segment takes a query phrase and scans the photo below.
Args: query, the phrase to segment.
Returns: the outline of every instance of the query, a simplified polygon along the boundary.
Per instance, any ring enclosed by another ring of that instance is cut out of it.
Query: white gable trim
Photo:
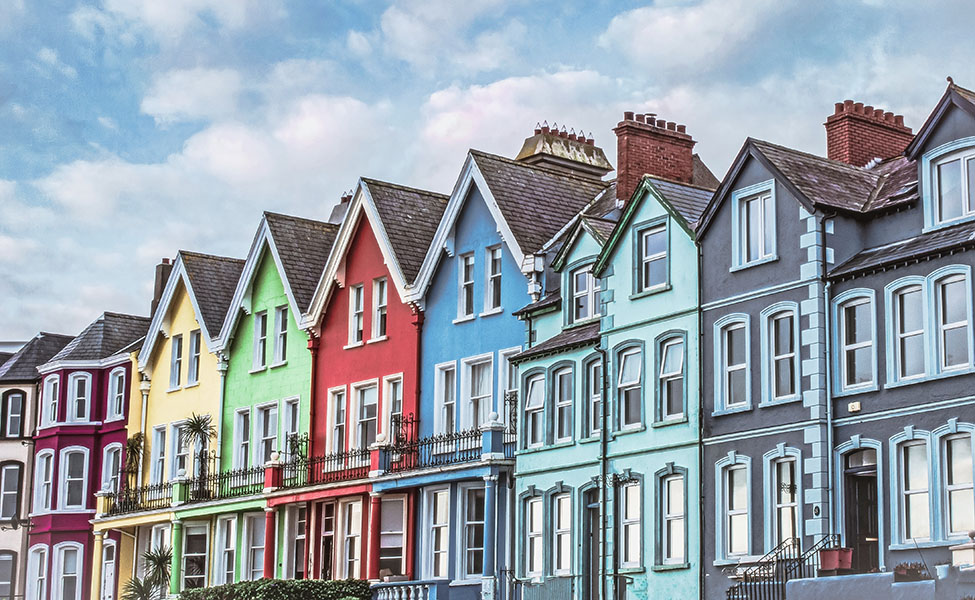
[[[157,340],[162,333],[164,321],[170,309],[178,283],[182,281],[192,305],[195,317],[201,329],[203,340],[209,352],[215,355],[218,340],[214,339],[208,331],[182,259],[181,252],[177,258],[149,327],[145,342],[138,356],[138,366],[140,371],[144,370],[148,364]]]
[[[422,264],[415,285],[411,288],[406,300],[412,302],[420,302],[431,283],[438,264],[441,251],[447,247],[457,220],[472,187],[476,186],[480,192],[490,213],[495,221],[502,239],[518,265],[524,266],[525,256],[504,217],[491,191],[476,164],[470,151],[449,199],[443,216]]]

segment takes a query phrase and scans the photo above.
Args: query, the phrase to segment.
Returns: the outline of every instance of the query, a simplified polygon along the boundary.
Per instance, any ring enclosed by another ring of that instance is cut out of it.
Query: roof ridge
[[[647,174],[643,176],[652,180],[657,180],[668,183],[709,192],[715,192],[718,188],[711,188],[695,184],[678,181],[670,178]]]
[[[409,191],[418,192],[423,194],[439,196],[445,198],[449,198],[450,194],[444,194],[440,192],[414,187],[404,185],[366,177],[361,177],[362,181],[370,184],[374,184]]]
[[[607,181],[598,178],[588,177],[566,170],[562,170],[538,164],[529,164],[503,156],[480,150],[471,148],[468,152],[500,160],[509,164],[514,165],[531,170],[538,170],[555,175],[567,177],[580,180],[591,183],[597,183],[601,184],[605,187],[610,185],[615,179]]]
[[[764,144],[779,149],[820,161],[827,164],[843,169],[852,171],[857,173],[870,175],[879,176],[863,167],[857,167],[844,162],[832,159],[801,150],[799,150],[764,140],[749,137],[748,139],[755,143]]]
[[[226,256],[220,255],[210,254],[192,251],[184,250],[179,250],[178,253],[187,256],[207,258],[229,261],[235,261],[244,262],[245,259]]]
[[[338,227],[338,225],[326,221],[293,215],[264,210],[263,213],[266,216],[282,217],[283,218],[307,222],[322,225]]]
[[[149,320],[151,318],[146,316],[136,315],[111,311],[104,311],[102,316],[109,315],[119,317],[137,319],[145,320]]]
[[[74,338],[76,336],[66,334],[62,334],[40,331],[31,339],[34,339],[41,335],[45,336],[70,338]]]

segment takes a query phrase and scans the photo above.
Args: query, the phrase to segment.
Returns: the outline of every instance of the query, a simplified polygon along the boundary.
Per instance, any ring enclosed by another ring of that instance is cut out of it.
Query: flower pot
[[[852,560],[853,552],[852,548],[837,548],[838,564],[838,569],[847,569],[847,570],[852,568]]]
[[[830,571],[837,570],[839,566],[839,549],[822,549],[819,551],[820,569],[826,571]]]

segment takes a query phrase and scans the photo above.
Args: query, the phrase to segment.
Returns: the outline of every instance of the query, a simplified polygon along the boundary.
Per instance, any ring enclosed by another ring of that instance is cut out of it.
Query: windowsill
[[[387,340],[389,338],[385,335],[377,337],[375,337],[370,339],[366,341],[366,344],[370,344],[382,342]]]
[[[661,572],[681,570],[689,569],[691,564],[684,562],[686,563],[664,564],[660,564],[652,566],[652,572]]]
[[[475,315],[471,314],[472,315],[462,316],[457,318],[452,321],[453,324],[458,324],[475,320]]]
[[[642,566],[633,566],[627,567],[623,566],[619,568],[619,573],[624,574],[634,574],[643,573],[647,570]]]
[[[114,417],[106,418],[104,422],[105,424],[116,422],[123,421],[126,419],[122,416],[112,416]]]
[[[758,561],[762,557],[758,556],[742,555],[738,557],[715,559],[712,564],[715,566],[748,565]]]
[[[834,398],[857,395],[863,393],[875,392],[879,390],[879,386],[875,383],[871,383],[870,385],[859,387],[844,389],[833,393]]]
[[[453,580],[449,583],[449,587],[458,587],[467,586],[482,585],[482,577],[472,577],[470,578]]]
[[[481,317],[485,317],[499,314],[503,313],[503,307],[497,307],[480,313],[478,316]]]
[[[921,233],[926,233],[954,226],[975,220],[975,214],[967,215],[946,221],[937,222],[923,228]]]
[[[669,282],[667,283],[658,285],[638,292],[632,293],[628,298],[632,300],[654,295],[660,293],[670,291],[672,287]]]
[[[568,439],[557,440],[547,446],[547,448],[553,448],[551,449],[568,447],[574,445],[574,440],[571,438],[566,438]]]
[[[199,381],[194,381],[196,382],[186,384],[183,388],[183,389],[194,388],[192,387],[197,387],[201,384],[200,383]]]
[[[166,390],[167,393],[175,392],[181,390],[182,388],[182,386],[178,386],[174,387],[171,387]]]
[[[356,342],[345,345],[342,349],[347,350],[364,346],[364,342],[360,341]]]
[[[915,542],[890,544],[888,547],[889,550],[896,551],[914,550],[917,548],[938,548],[951,546],[963,543],[967,540],[967,535],[966,538],[958,537],[954,539],[946,540],[924,541],[918,541],[915,546]]]
[[[602,317],[602,315],[595,315],[595,316],[565,324],[563,327],[563,330],[569,330],[577,327],[581,327],[592,323],[593,322],[598,322]]]
[[[968,366],[964,368],[955,369],[934,374],[914,377],[908,379],[889,382],[885,384],[885,389],[907,386],[919,383],[948,378],[963,375],[969,375],[975,373],[975,368]]]
[[[577,441],[581,444],[586,444],[599,442],[600,438],[598,434],[594,436],[590,436],[583,438],[581,438]]]
[[[652,428],[660,428],[675,425],[685,424],[688,423],[688,417],[682,415],[678,417],[672,417],[668,418],[658,421],[653,422],[651,425]]]
[[[739,264],[732,266],[729,270],[729,272],[735,272],[745,270],[749,268],[773,262],[778,260],[777,254],[773,254],[773,255],[763,258],[746,263]]]
[[[614,436],[630,434],[634,433],[638,433],[646,430],[646,426],[642,424],[637,425],[635,424],[624,426],[614,432]]]
[[[778,399],[766,400],[761,401],[758,405],[759,408],[766,408],[775,406],[792,404],[801,401],[801,396],[799,395],[783,398]]]
[[[751,405],[746,404],[744,405],[730,408],[726,408],[718,409],[712,412],[712,416],[720,416],[741,413],[751,411],[752,409]]]
[[[285,366],[287,365],[287,360],[276,362],[269,366],[270,369],[273,369]]]
[[[258,373],[263,372],[268,368],[266,366],[262,366],[260,367],[255,367],[248,371],[249,374],[254,374]]]

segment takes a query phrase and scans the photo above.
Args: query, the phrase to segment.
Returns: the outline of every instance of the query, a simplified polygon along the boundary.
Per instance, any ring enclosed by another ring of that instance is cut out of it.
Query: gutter
[[[830,292],[832,283],[827,277],[827,252],[825,218],[819,222],[821,238],[822,266],[821,276],[823,283],[824,299],[825,349],[825,392],[827,405],[826,410],[826,450],[825,455],[827,459],[827,510],[828,532],[832,534],[836,533],[834,519],[835,491],[833,467],[833,420],[832,373],[831,329],[832,325],[831,320]]]
[[[600,344],[596,348],[596,352],[600,355],[602,374],[602,384],[600,442],[600,453],[599,457],[600,465],[600,544],[599,550],[600,580],[600,593],[599,597],[603,600],[609,600],[612,598],[608,594],[605,570],[605,563],[607,543],[607,516],[608,496],[607,492],[608,476],[608,412],[606,408],[606,400],[608,392],[608,378],[607,374],[608,356],[606,349]],[[615,580],[616,560],[614,555],[614,575],[613,586],[615,591]]]

